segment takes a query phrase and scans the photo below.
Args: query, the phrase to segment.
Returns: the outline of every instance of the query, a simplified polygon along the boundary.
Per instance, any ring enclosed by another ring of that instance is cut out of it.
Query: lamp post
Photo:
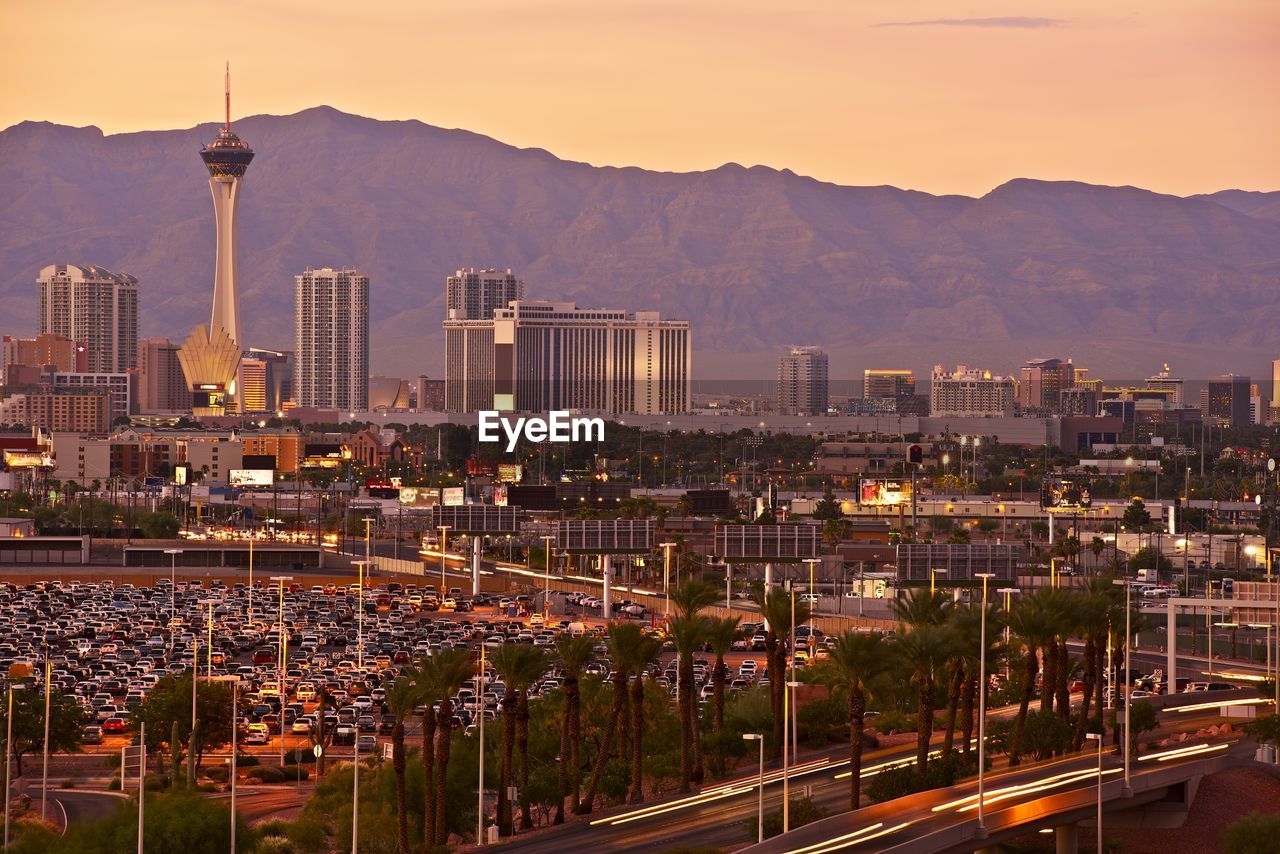
[[[451,526],[447,525],[439,525],[440,535],[441,565],[441,583],[439,593],[440,599],[442,600],[447,589],[446,570],[447,533]]]
[[[996,592],[1004,595],[1004,612],[1006,616],[1006,623],[1004,629],[1004,640],[1006,649],[1009,647],[1011,634],[1007,618],[1011,610],[1011,595],[1020,594],[1020,589],[1012,587],[998,588]],[[1010,677],[1010,664],[1007,654],[1005,657],[1005,678],[1007,682]]]
[[[12,684],[13,674],[11,671],[8,689],[5,748],[5,757],[4,814],[3,850],[9,850],[10,824],[10,811],[9,807],[11,778],[12,735],[13,703],[13,692],[24,687],[20,684]]]
[[[249,534],[249,555],[248,578],[248,621],[251,626],[253,622],[253,590],[254,548],[255,532],[251,527]]]
[[[1213,617],[1213,607],[1212,603],[1213,583],[1212,577],[1207,579],[1206,602],[1207,650],[1207,676],[1211,682],[1213,675],[1213,654],[1212,650],[1213,640],[1213,630],[1214,626]]]
[[[669,618],[670,608],[670,596],[669,592],[670,574],[670,564],[671,550],[678,544],[669,541],[658,544],[664,551],[663,589],[664,603],[664,618]]]
[[[758,792],[758,824],[757,839],[758,843],[763,843],[764,837],[764,807],[763,803],[764,783],[764,742],[763,735],[759,733],[743,733],[742,738],[747,741],[757,741],[759,751]]]
[[[1086,733],[1086,739],[1097,741],[1097,813],[1096,817],[1097,851],[1103,851],[1103,780],[1102,769],[1103,735],[1099,733]]]
[[[930,568],[930,590],[931,594],[936,594],[936,576],[939,574],[947,574],[949,569],[943,568]]]
[[[549,616],[550,582],[552,562],[552,543],[555,538],[553,535],[543,535],[538,538],[545,541],[544,552],[544,617]]]
[[[45,821],[47,808],[49,745],[51,700],[51,661],[49,657],[49,650],[46,643],[45,648],[45,684],[44,689],[45,695],[43,752],[42,765],[41,810],[41,820]],[[6,797],[8,791],[6,787]]]
[[[366,565],[366,561],[355,561],[358,571],[357,596],[357,669],[363,673],[363,633],[362,629],[363,623],[363,575]]]
[[[1127,579],[1115,579],[1112,584],[1124,585],[1125,591],[1125,646],[1124,665],[1125,669],[1124,688],[1124,722],[1122,738],[1123,742],[1124,778],[1123,794],[1128,798],[1132,793],[1130,781],[1130,760],[1131,746],[1130,742],[1131,706],[1130,686],[1131,672],[1131,605],[1130,598],[1132,582]],[[1176,674],[1169,674],[1169,683],[1171,688],[1176,687]]]
[[[173,633],[175,629],[176,619],[176,557],[184,551],[180,549],[165,549],[164,553],[171,556],[171,586],[170,588],[171,600],[168,649],[170,658],[172,657],[173,647]]]
[[[480,666],[476,673],[478,708],[478,720],[477,724],[479,740],[477,807],[477,845],[482,847],[485,843],[483,834],[484,820],[484,726],[485,715],[484,688],[484,676],[486,668],[486,653],[489,643],[480,643]]]
[[[815,597],[811,604],[816,606],[816,595],[814,593],[814,574],[815,564],[819,564],[822,562],[820,558],[806,558],[803,562],[808,565],[809,575],[809,584],[807,589],[807,593]],[[815,608],[811,608],[809,624],[812,624],[813,614]]]
[[[238,685],[241,678],[237,675],[231,675],[210,676],[206,677],[206,681],[231,683],[232,702],[230,774],[230,812],[231,816],[230,837],[230,848],[231,854],[236,854],[236,792],[237,758],[238,706]],[[323,713],[323,707],[319,710]]]
[[[978,828],[979,839],[986,836],[985,818],[985,724],[987,683],[985,666],[986,662],[986,621],[988,584],[990,579],[995,577],[994,573],[976,573],[976,577],[982,578],[982,590],[980,624],[980,668],[978,688],[979,698],[978,739]]]
[[[274,582],[279,582],[279,628],[280,642],[278,662],[278,694],[280,701],[280,739],[279,754],[281,768],[284,764],[284,744],[285,740],[283,711],[286,700],[285,677],[285,668],[287,652],[287,636],[284,621],[284,583],[294,580],[292,576],[273,576],[270,580]]]

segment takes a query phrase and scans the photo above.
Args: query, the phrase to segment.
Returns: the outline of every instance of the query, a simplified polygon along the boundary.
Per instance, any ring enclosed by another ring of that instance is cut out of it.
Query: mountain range
[[[1144,377],[1165,361],[1189,379],[1230,370],[1262,376],[1269,360],[1280,356],[1280,192],[1229,191],[1190,197],[1065,181],[1012,180],[979,197],[939,196],[887,186],[842,187],[780,169],[732,164],[691,174],[595,166],[416,121],[378,121],[320,106],[287,116],[252,116],[233,124],[255,151],[241,202],[239,280],[247,345],[293,347],[293,276],[309,266],[355,266],[370,274],[373,368],[396,376],[441,375],[444,278],[457,267],[512,267],[525,281],[528,298],[578,301],[579,306],[659,311],[694,322],[696,377],[734,379],[770,377],[785,345],[818,344],[830,351],[832,377],[855,377],[865,368],[906,367],[925,371],[936,362],[965,362],[1008,373],[1028,357],[1069,355],[1101,376]],[[215,137],[218,126],[106,135],[99,130],[25,121],[0,132],[0,333],[25,336],[36,332],[36,272],[47,263],[93,263],[140,278],[141,334],[181,339],[209,316],[215,227],[199,146]]]

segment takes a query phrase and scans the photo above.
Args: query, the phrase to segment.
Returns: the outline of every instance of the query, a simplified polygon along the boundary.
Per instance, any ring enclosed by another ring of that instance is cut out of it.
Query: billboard
[[[500,482],[507,483],[520,483],[523,478],[523,469],[522,465],[513,463],[500,463],[497,468],[497,478]]]
[[[228,485],[232,487],[269,487],[273,485],[274,479],[274,471],[270,469],[231,469],[228,473]]]
[[[784,523],[778,524],[744,525],[717,525],[715,531],[715,553],[724,560],[770,562],[796,561],[818,556],[821,534],[821,526],[813,523]]]
[[[53,468],[55,464],[49,453],[38,451],[14,450],[4,450],[3,455],[3,461],[7,469],[32,468]]]
[[[895,506],[910,503],[912,499],[912,486],[910,480],[875,478],[865,478],[860,481],[858,497],[860,506]]]
[[[1056,511],[1069,512],[1091,508],[1091,493],[1088,478],[1058,477],[1045,478],[1042,484],[1040,499],[1040,507],[1047,511]]]
[[[513,534],[520,532],[521,512],[516,508],[480,504],[455,506],[442,506],[431,509],[430,528],[448,527],[450,533]]]
[[[465,504],[465,491],[463,487],[445,487],[441,489],[441,504],[447,506],[460,506]]]
[[[597,554],[633,553],[648,552],[654,548],[654,521],[650,519],[616,520],[564,520],[556,523],[556,549],[563,551]]]
[[[1016,582],[1018,566],[1025,560],[1022,546],[1007,544],[904,544],[897,547],[897,569],[899,582],[903,584],[929,584],[932,575],[936,584],[951,585],[969,585],[981,581],[976,577],[980,573],[994,573],[996,583]],[[945,570],[934,575],[933,570]]]

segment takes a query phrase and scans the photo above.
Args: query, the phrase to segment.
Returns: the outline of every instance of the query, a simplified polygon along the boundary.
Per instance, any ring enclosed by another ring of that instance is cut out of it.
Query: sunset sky
[[[1233,188],[1280,189],[1280,3],[1275,0],[1096,0],[939,2],[935,0],[515,0],[327,2],[320,0],[214,0],[207,2],[2,0],[0,127],[29,119],[98,126],[108,132],[185,127],[221,118],[222,61],[231,60],[234,115],[291,113],[320,103],[379,119],[416,118],[435,125],[470,129],[518,146],[541,147],[567,159],[668,170],[706,169],[728,162],[771,165],[843,184],[889,184],[935,192],[980,194],[1015,176],[1136,185],[1179,195]]]

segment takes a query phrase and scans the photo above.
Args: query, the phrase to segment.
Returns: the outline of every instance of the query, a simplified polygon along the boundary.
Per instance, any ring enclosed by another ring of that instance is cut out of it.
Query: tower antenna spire
[[[224,129],[230,132],[230,83],[229,60],[226,62],[225,83],[225,118]]]

